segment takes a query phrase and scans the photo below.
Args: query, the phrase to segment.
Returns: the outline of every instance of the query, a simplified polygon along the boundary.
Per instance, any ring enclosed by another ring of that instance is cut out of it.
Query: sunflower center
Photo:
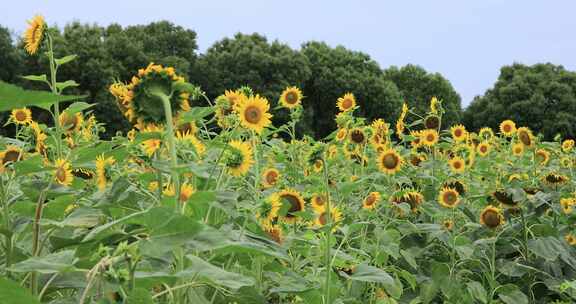
[[[443,198],[445,203],[450,206],[456,204],[458,198],[455,192],[450,191],[445,193],[444,194]]]
[[[399,161],[397,156],[393,154],[386,154],[383,158],[383,164],[385,168],[390,169],[395,169],[397,166]]]
[[[435,138],[434,134],[428,134],[426,138],[426,139],[428,142],[432,142],[436,139]]]
[[[510,133],[512,130],[512,129],[511,125],[507,124],[506,123],[503,127],[503,131],[506,133]]]
[[[519,133],[519,138],[522,143],[527,146],[530,146],[531,144],[531,139],[527,132],[524,131]]]
[[[260,122],[262,115],[261,111],[258,107],[252,106],[248,106],[250,107],[247,107],[244,113],[245,120],[249,122],[249,123],[256,124]]]
[[[353,130],[351,134],[351,138],[354,143],[359,144],[363,143],[365,139],[365,136],[363,132],[359,130]]]
[[[491,228],[494,228],[499,226],[501,220],[499,215],[496,211],[492,210],[486,210],[482,216],[483,217],[483,221],[486,225],[487,226]]]
[[[56,177],[58,181],[62,183],[65,182],[66,178],[66,170],[64,168],[60,167],[56,170]]]
[[[243,157],[242,153],[238,150],[234,148],[233,149],[228,156],[226,163],[227,166],[233,168],[235,168],[240,167],[243,161]]]
[[[366,199],[366,204],[367,206],[371,206],[375,204],[376,200],[376,197],[373,195],[369,195]]]
[[[288,92],[285,97],[286,102],[289,104],[294,104],[298,102],[298,97],[296,93],[294,92]]]
[[[290,207],[287,213],[287,215],[292,215],[293,217],[292,213],[298,212],[302,210],[301,207],[300,203],[298,198],[293,195],[289,194],[286,194],[282,196],[282,199],[286,201],[290,204]]]
[[[275,171],[271,171],[267,173],[266,178],[266,182],[269,184],[275,184],[277,180],[278,176],[278,175]]]
[[[19,160],[20,156],[20,153],[17,151],[12,150],[6,152],[3,159],[3,163],[11,162],[15,162]]]
[[[486,153],[487,151],[487,146],[483,145],[481,147],[480,145],[480,150],[482,153]]]
[[[323,212],[319,217],[318,219],[321,225],[325,225],[327,222],[327,212]]]
[[[344,109],[348,109],[352,107],[353,105],[353,101],[349,98],[347,98],[342,101],[342,106]]]
[[[454,169],[460,169],[462,167],[462,163],[459,161],[455,161],[453,164]]]
[[[455,137],[459,138],[460,137],[462,136],[462,130],[460,129],[456,129],[454,132]]]
[[[428,116],[425,121],[425,124],[426,128],[430,129],[434,129],[438,128],[439,124],[439,118],[436,116]]]
[[[15,113],[15,117],[18,122],[23,122],[27,120],[27,116],[25,112],[23,111],[18,111]]]
[[[324,197],[322,196],[319,196],[315,197],[315,204],[319,206],[323,206],[325,203]]]

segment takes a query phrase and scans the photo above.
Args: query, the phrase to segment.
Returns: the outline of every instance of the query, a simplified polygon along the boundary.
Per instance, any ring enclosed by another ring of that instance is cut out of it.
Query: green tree
[[[402,101],[401,94],[394,83],[386,79],[379,65],[366,54],[349,50],[341,46],[331,48],[326,43],[313,41],[304,44],[301,51],[309,60],[312,73],[304,85],[304,93],[307,97],[305,118],[316,137],[323,137],[331,133],[336,127],[334,120],[337,113],[336,102],[339,97],[348,92],[352,92],[355,96],[360,107],[358,114],[370,120],[381,118],[392,124],[396,120]]]
[[[461,100],[459,94],[455,91],[450,82],[438,73],[429,73],[421,67],[416,65],[409,64],[400,68],[393,66],[384,71],[385,78],[395,83],[402,95],[403,100],[420,115],[425,115],[429,110],[430,99],[434,96],[443,101],[443,106],[446,112],[442,119],[442,124],[447,127],[460,122],[462,117]]]
[[[487,126],[497,129],[501,121],[508,119],[514,120],[518,126],[527,126],[535,132],[543,134],[548,141],[556,135],[560,134],[565,137],[576,138],[576,72],[567,71],[564,67],[548,63],[529,66],[518,64],[502,67],[498,79],[493,88],[487,90],[483,96],[476,97],[464,113],[464,122],[469,129],[475,130]]]
[[[17,75],[19,74],[22,62],[21,58],[19,54],[15,48],[10,32],[7,28],[0,26],[0,80],[8,82],[13,82]]]

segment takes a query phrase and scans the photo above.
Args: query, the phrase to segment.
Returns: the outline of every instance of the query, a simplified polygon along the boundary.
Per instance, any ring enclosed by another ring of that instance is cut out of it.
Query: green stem
[[[332,228],[331,207],[331,203],[329,191],[329,184],[328,169],[327,162],[322,158],[323,164],[324,182],[326,197],[326,209],[325,213],[326,219],[326,227],[329,229],[326,229],[326,242],[324,250],[324,256],[326,271],[324,296],[325,298],[325,304],[331,304],[330,293],[331,256],[331,248],[330,243]]]
[[[53,48],[53,44],[52,37],[48,35],[49,59],[50,67],[50,72],[51,90],[53,94],[59,94],[56,85],[56,75],[57,69],[55,64]],[[54,123],[56,130],[57,139],[56,141],[57,155],[60,159],[62,155],[62,145],[61,141],[62,141],[60,121],[60,111],[59,104],[57,101],[54,105]]]
[[[176,202],[175,207],[182,213],[184,213],[184,208],[185,204],[179,200],[180,194],[180,184],[179,175],[177,171],[178,163],[176,147],[176,142],[174,134],[174,128],[173,124],[172,111],[170,101],[170,97],[163,94],[157,94],[158,97],[160,97],[163,103],[166,122],[167,135],[168,143],[170,154],[170,161],[172,178],[176,195]]]
[[[42,217],[44,202],[46,198],[47,192],[50,188],[52,184],[52,180],[48,185],[40,194],[38,198],[35,212],[35,216],[33,224],[32,247],[32,256],[35,257],[39,254],[39,246],[40,226],[39,222]],[[33,294],[37,294],[38,280],[36,272],[32,272],[31,277],[31,290]]]

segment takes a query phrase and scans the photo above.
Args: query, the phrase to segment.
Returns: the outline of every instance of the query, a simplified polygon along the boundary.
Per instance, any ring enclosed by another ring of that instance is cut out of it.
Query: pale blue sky
[[[517,62],[528,64],[547,62],[563,65],[570,70],[576,70],[576,17],[576,1],[496,0],[455,0],[337,1],[294,0],[290,1],[255,0],[237,1],[211,0],[207,1],[186,1],[74,0],[43,1],[39,0],[0,0],[0,23],[20,33],[25,29],[27,19],[37,13],[43,14],[50,24],[62,25],[74,20],[105,25],[115,22],[125,25],[141,24],[164,19],[197,31],[200,51],[204,50],[215,41],[238,32],[248,33],[257,32],[264,34],[271,40],[277,39],[295,48],[309,40],[322,40],[334,46],[339,44],[351,49],[367,53],[384,68],[393,65],[417,64],[432,72],[439,72],[449,79],[462,97],[463,105],[467,105],[475,95],[483,94],[496,80],[501,66]]]

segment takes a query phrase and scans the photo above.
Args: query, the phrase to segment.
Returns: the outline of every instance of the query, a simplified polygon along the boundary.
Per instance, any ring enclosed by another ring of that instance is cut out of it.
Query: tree
[[[19,73],[20,68],[22,63],[19,54],[15,48],[13,44],[12,38],[8,29],[4,27],[0,26],[0,67],[2,67],[0,70],[0,80],[8,82],[12,82]]]
[[[306,101],[307,109],[305,117],[316,137],[324,137],[333,131],[336,127],[334,118],[337,113],[336,102],[339,97],[348,92],[352,92],[356,96],[357,102],[360,107],[358,114],[370,120],[382,118],[391,123],[396,120],[402,102],[401,95],[395,84],[385,79],[382,71],[377,63],[364,53],[351,51],[341,46],[333,48],[322,42],[313,42],[304,43],[301,51],[308,59],[312,73],[304,85],[304,93],[307,97]]]
[[[461,99],[458,93],[455,91],[450,82],[438,73],[429,73],[421,67],[416,65],[409,64],[400,68],[393,66],[384,71],[385,78],[393,82],[397,86],[401,93],[404,101],[419,114],[423,115],[429,112],[429,106],[431,98],[435,96],[443,102],[443,106],[446,112],[442,119],[442,124],[447,127],[457,123],[461,121],[462,112],[461,105]]]
[[[526,126],[536,132],[544,135],[545,139],[550,140],[557,134],[571,138],[576,138],[576,73],[564,69],[564,67],[548,63],[529,66],[515,63],[515,64],[501,68],[499,77],[493,88],[487,90],[483,96],[477,96],[464,113],[464,122],[469,129],[475,130],[487,126],[497,129],[501,121],[508,119],[514,120],[518,126]]]

